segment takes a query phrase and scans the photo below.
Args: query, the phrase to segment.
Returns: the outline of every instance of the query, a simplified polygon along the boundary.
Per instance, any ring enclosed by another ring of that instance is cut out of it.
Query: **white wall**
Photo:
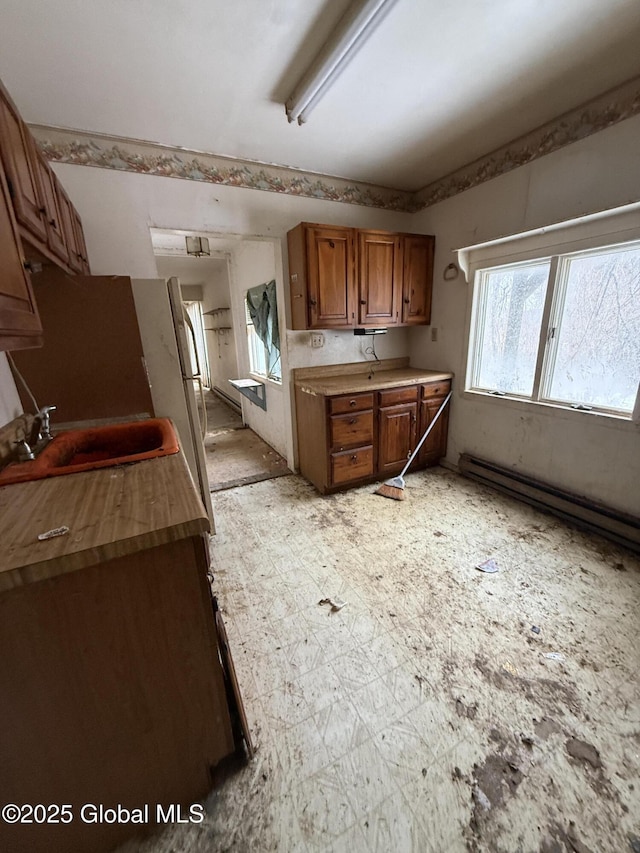
[[[0,427],[8,423],[22,413],[22,405],[19,398],[16,386],[6,356],[5,352],[0,352]]]
[[[224,307],[230,310],[214,315],[204,315],[205,340],[208,354],[212,385],[222,390],[240,405],[241,395],[228,383],[229,379],[238,377],[234,321],[231,310],[229,277],[228,270],[229,256],[223,252],[223,257],[218,257],[216,252],[216,258],[159,255],[155,258],[159,277],[166,278],[177,277],[180,281],[182,294],[185,300],[191,299],[202,302],[203,312]],[[223,332],[214,332],[209,330],[222,326],[232,328]]]
[[[238,367],[236,334],[241,335],[244,328],[233,315],[231,308],[230,286],[228,270],[226,266],[224,270],[217,271],[215,275],[204,280],[203,287],[203,312],[224,308],[229,309],[213,315],[205,315],[205,336],[209,360],[212,384],[240,404],[242,395],[227,381],[238,377]],[[215,328],[223,330],[216,332],[210,330]]]
[[[452,403],[448,459],[455,464],[461,452],[469,452],[628,512],[640,514],[640,429],[633,424],[586,413],[549,411],[531,405],[524,413],[521,406],[503,400],[463,397],[467,311],[472,291],[462,277],[445,283],[441,274],[454,257],[455,249],[640,200],[640,171],[638,155],[640,117],[636,117],[445,201],[413,217],[411,229],[436,234],[436,249],[432,325],[438,329],[438,341],[432,342],[429,328],[411,329],[411,363],[454,371],[457,392]]]
[[[238,328],[244,310],[240,302],[247,287],[276,278],[279,315],[285,319],[287,300],[285,286],[288,276],[286,253],[286,232],[302,221],[326,222],[360,227],[409,230],[411,219],[409,215],[320,200],[280,195],[273,193],[55,163],[54,168],[82,218],[93,274],[123,274],[138,278],[156,278],[158,272],[149,231],[150,227],[226,235],[243,235],[231,252],[230,277],[234,324]],[[289,384],[289,367],[366,360],[360,339],[347,332],[327,334],[326,346],[320,350],[311,350],[306,333],[283,334],[283,382],[281,387],[269,382],[267,386],[267,413],[247,401],[243,403],[247,423],[293,465],[292,399]],[[382,357],[408,354],[408,335],[406,331],[395,331],[384,344],[378,339],[375,346]],[[238,367],[243,375],[248,375],[248,353],[245,346],[237,345]]]

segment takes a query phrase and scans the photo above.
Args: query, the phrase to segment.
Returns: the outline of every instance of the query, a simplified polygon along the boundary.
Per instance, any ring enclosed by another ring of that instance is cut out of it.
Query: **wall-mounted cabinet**
[[[412,235],[374,230],[360,230],[339,226],[302,223],[288,233],[288,245],[291,312],[291,329],[321,329],[365,327],[383,327],[424,324],[430,323],[434,237],[427,235]]]
[[[0,170],[0,256],[2,263],[0,278],[0,349],[17,349],[42,346],[42,328],[35,303],[30,278],[26,268],[17,226],[6,181]]]
[[[2,264],[0,275],[0,351],[42,346],[42,331],[30,284],[29,265],[33,263],[55,265],[67,272],[90,273],[82,226],[79,216],[38,147],[7,92],[0,82],[0,241]]]

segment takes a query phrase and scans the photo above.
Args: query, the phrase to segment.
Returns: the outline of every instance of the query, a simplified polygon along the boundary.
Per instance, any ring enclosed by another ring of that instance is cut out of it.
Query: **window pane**
[[[636,246],[625,250],[616,250],[569,260],[564,303],[557,333],[557,348],[549,395],[551,399],[601,407],[632,411],[640,378],[640,247]]]
[[[263,344],[255,331],[253,324],[249,324],[247,327],[250,367],[251,372],[264,376],[266,376],[266,366],[265,349]]]
[[[540,333],[550,261],[485,271],[482,275],[482,282],[479,296],[476,353],[475,387],[526,396],[532,395]]]

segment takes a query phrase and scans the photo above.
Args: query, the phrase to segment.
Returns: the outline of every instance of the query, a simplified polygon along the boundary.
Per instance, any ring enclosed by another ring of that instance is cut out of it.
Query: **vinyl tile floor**
[[[626,551],[438,467],[407,476],[406,502],[383,499],[369,486],[325,498],[295,475],[214,494],[217,534],[211,544],[214,590],[222,607],[240,685],[257,750],[254,759],[228,778],[207,800],[204,822],[172,827],[125,850],[149,853],[214,853],[218,851],[306,853],[438,853],[468,851],[535,853],[630,851],[640,849],[640,561]],[[483,573],[474,567],[492,557],[499,572]],[[319,602],[328,597],[347,602],[338,612]]]

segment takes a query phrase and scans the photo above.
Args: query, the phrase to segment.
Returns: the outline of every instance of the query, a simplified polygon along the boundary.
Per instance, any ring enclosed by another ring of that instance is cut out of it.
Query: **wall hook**
[[[443,275],[443,279],[446,281],[451,281],[456,279],[459,275],[460,271],[458,267],[455,263],[450,263],[445,269]]]

